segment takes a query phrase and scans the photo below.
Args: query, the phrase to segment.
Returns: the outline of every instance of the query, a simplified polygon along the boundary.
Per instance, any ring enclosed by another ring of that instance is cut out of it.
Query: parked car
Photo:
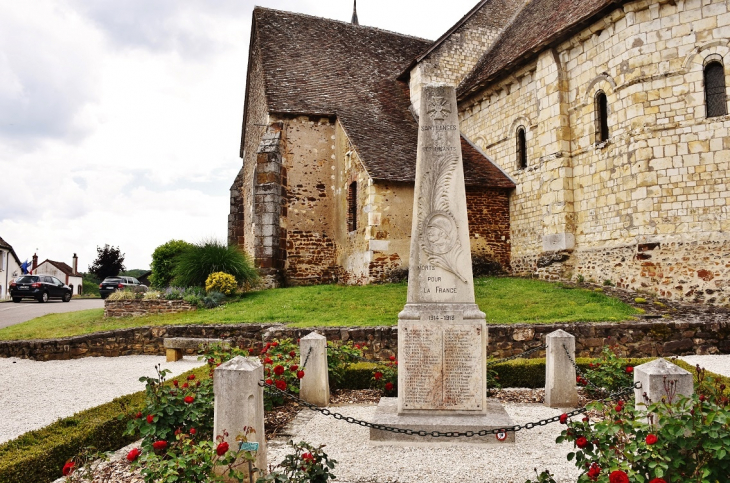
[[[136,292],[147,292],[148,286],[141,284],[135,277],[117,276],[115,277],[107,277],[100,283],[99,288],[100,295],[102,299],[107,298],[113,292],[121,290],[130,290]]]
[[[46,275],[25,275],[18,278],[10,284],[10,292],[13,302],[18,303],[24,298],[33,298],[41,302],[45,302],[52,298],[60,298],[64,302],[68,302],[71,300],[73,293],[71,288],[55,277]]]

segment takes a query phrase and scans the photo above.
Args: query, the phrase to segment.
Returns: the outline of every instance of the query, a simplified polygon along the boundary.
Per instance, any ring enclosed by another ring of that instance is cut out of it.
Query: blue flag
[[[21,270],[23,274],[28,274],[29,272],[30,263],[29,263],[27,259],[26,260],[26,261],[21,264]]]

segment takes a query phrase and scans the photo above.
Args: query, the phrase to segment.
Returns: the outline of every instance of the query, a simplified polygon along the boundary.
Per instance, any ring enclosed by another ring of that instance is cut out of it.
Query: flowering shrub
[[[294,394],[299,394],[299,380],[305,376],[304,368],[299,366],[299,350],[298,345],[294,344],[291,339],[282,339],[267,343],[262,350],[259,357],[264,365],[265,383],[282,391],[287,391]],[[272,407],[284,404],[284,396],[275,391],[266,391],[264,401],[266,410],[270,410]]]
[[[327,344],[327,356],[329,380],[334,387],[340,386],[344,381],[347,370],[357,358],[363,358],[363,350],[367,350],[367,347],[362,347],[350,341],[346,343],[338,346],[329,341]]]
[[[293,448],[294,453],[286,456],[283,462],[264,477],[258,479],[255,483],[325,483],[336,478],[330,471],[336,466],[336,461],[329,459],[327,454],[322,450],[323,446],[314,447],[306,442],[293,443],[293,441],[289,441],[289,445]]]
[[[207,379],[200,381],[192,374],[182,381],[176,379],[170,384],[165,383],[166,375],[171,371],[156,366],[157,378],[143,377],[139,380],[146,383],[146,399],[144,409],[136,414],[128,423],[126,434],[134,434],[138,431],[143,437],[143,449],[164,449],[175,437],[180,432],[188,433],[193,428],[199,440],[212,439],[213,425],[213,379]]]
[[[674,381],[665,380],[665,396],[658,402],[646,401],[646,410],[635,411],[633,402],[592,402],[587,408],[600,416],[592,421],[587,416],[580,421],[566,421],[568,428],[557,438],[557,442],[572,441],[577,450],[568,454],[568,458],[585,471],[577,481],[611,483],[646,482],[650,483],[725,482],[730,472],[730,403],[725,386],[714,381],[697,368],[698,380],[695,394],[690,397],[677,395]]]
[[[206,292],[213,292],[211,291],[219,292],[225,295],[230,295],[234,293],[237,287],[237,285],[235,277],[229,274],[222,272],[214,272],[208,276],[205,282],[205,288]]]
[[[389,361],[383,364],[379,365],[377,369],[373,372],[372,383],[373,387],[381,390],[385,396],[392,396],[397,395],[398,369],[398,362],[395,356],[390,356]]]
[[[590,363],[589,369],[585,371],[585,378],[578,377],[578,383],[585,386],[588,393],[593,396],[605,392],[613,392],[621,388],[629,387],[633,382],[633,367],[627,365],[625,360],[618,357],[615,352],[615,346],[604,346],[601,357],[597,362]],[[592,385],[589,385],[587,381],[591,381]]]

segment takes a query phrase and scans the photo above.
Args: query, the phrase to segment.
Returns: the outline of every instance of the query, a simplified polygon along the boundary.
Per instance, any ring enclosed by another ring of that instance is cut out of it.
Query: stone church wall
[[[730,116],[705,118],[703,68],[706,62],[720,59],[730,80],[730,13],[724,0],[639,1],[628,3],[551,50],[542,52],[536,61],[461,104],[461,128],[516,180],[518,186],[511,201],[512,233],[512,266],[516,273],[534,273],[546,278],[578,277],[609,281],[629,288],[646,290],[670,298],[697,299],[712,303],[728,303],[730,276],[730,220],[728,213],[730,166]],[[599,90],[607,94],[609,137],[607,142],[597,143],[594,99]],[[528,168],[520,170],[516,163],[516,128],[523,123],[527,130]]]
[[[435,49],[424,58],[411,72],[410,84],[412,105],[416,107],[420,105],[421,84],[440,83],[456,86],[468,75],[483,54],[499,35],[517,10],[524,4],[524,0],[506,0],[501,2],[491,2],[480,9],[473,16],[457,29]]]

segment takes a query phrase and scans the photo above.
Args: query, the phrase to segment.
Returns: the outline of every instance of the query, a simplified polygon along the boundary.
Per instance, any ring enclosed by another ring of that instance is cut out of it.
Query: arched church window
[[[726,85],[725,80],[724,66],[719,61],[712,61],[705,66],[704,71],[706,109],[707,117],[714,117],[726,115],[727,111]]]
[[[347,223],[348,231],[355,231],[357,228],[357,182],[353,181],[348,187],[347,204]]]
[[[602,91],[599,91],[595,97],[595,113],[596,117],[595,121],[596,125],[596,144],[607,141],[609,138],[608,115],[608,103],[606,94]]]
[[[527,166],[527,158],[526,135],[525,128],[521,126],[517,128],[516,140],[516,144],[517,162],[519,169],[525,169]]]

